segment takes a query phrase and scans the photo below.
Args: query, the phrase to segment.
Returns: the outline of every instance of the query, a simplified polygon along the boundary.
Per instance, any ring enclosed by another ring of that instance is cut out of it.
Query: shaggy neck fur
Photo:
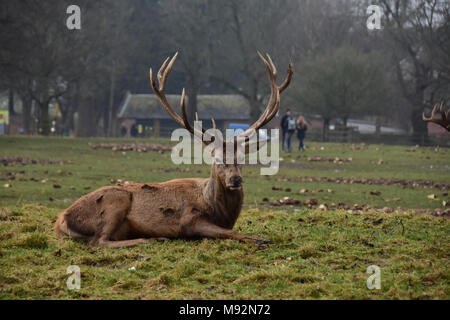
[[[211,176],[207,181],[204,187],[203,192],[204,197],[212,209],[213,211],[210,215],[211,222],[225,228],[232,228],[234,225],[241,211],[243,200],[243,192],[242,188],[237,190],[231,190],[225,187],[225,186],[217,175],[215,170],[215,166],[213,163],[211,170]]]

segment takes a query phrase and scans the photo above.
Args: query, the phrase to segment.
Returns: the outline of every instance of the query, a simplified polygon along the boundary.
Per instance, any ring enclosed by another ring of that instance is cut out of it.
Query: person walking
[[[294,117],[293,118],[289,109],[286,112],[285,116],[283,116],[281,126],[282,130],[283,144],[283,151],[286,152],[291,152],[292,150],[292,136],[294,133],[296,129],[296,121]]]
[[[306,120],[301,116],[299,116],[296,121],[297,123],[296,127],[297,131],[297,136],[299,140],[299,151],[303,150],[304,152],[304,140],[307,129],[308,128]]]
[[[284,145],[285,137],[287,130],[287,119],[290,115],[290,109],[287,109],[286,112],[281,119],[280,124],[281,132],[282,136],[281,138],[283,151],[285,151],[284,149]]]

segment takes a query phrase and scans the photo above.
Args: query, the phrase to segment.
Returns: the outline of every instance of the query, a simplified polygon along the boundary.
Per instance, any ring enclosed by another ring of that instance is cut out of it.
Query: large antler
[[[202,132],[196,131],[189,122],[186,112],[185,107],[185,90],[183,87],[182,94],[180,104],[181,113],[182,117],[179,116],[173,109],[168,102],[165,93],[165,87],[167,80],[169,74],[173,67],[175,61],[178,55],[177,51],[172,58],[168,57],[163,63],[157,75],[159,86],[157,89],[153,75],[152,68],[150,68],[150,80],[153,91],[155,92],[164,108],[168,113],[179,125],[183,127],[203,141],[202,135],[206,132],[202,127]],[[214,128],[215,129],[215,120],[211,118]],[[198,122],[198,115],[196,112],[196,119]],[[215,140],[212,138],[211,142]]]
[[[270,56],[267,54],[268,61],[258,52],[259,56],[265,65],[267,70],[271,89],[271,96],[263,114],[262,114],[258,120],[239,136],[235,140],[243,141],[247,142],[254,135],[257,130],[266,124],[275,116],[279,109],[280,105],[280,93],[284,91],[289,85],[291,81],[293,73],[293,69],[292,60],[289,64],[288,74],[281,86],[276,85],[277,70]],[[198,132],[189,123],[185,108],[185,89],[183,88],[180,104],[182,118],[177,114],[169,104],[165,95],[165,87],[169,73],[172,69],[178,55],[178,51],[172,58],[168,57],[163,63],[157,75],[159,86],[157,89],[152,70],[150,67],[150,80],[153,91],[155,92],[164,108],[177,123],[202,140],[203,133],[205,135],[205,131],[202,127],[202,132]],[[211,119],[214,130],[216,128],[214,119]],[[198,116],[196,113],[196,119],[198,122]],[[214,136],[210,141],[214,141]]]
[[[268,61],[258,52],[259,57],[263,62],[267,70],[270,84],[271,88],[271,94],[267,105],[263,113],[258,120],[254,123],[246,130],[235,139],[241,142],[243,138],[247,142],[257,131],[260,128],[269,122],[277,113],[280,107],[280,95],[289,85],[291,81],[293,74],[293,66],[292,61],[290,61],[287,75],[284,81],[281,86],[276,85],[277,70],[269,54],[266,54]]]
[[[440,112],[441,118],[437,117],[435,117],[435,115],[438,109],[438,104],[435,105],[432,110],[431,117],[427,118],[425,117],[425,113],[423,113],[422,117],[424,121],[428,122],[432,122],[437,124],[443,127],[448,131],[450,131],[450,109],[448,110],[446,115],[444,109],[445,101],[443,100],[440,105]]]

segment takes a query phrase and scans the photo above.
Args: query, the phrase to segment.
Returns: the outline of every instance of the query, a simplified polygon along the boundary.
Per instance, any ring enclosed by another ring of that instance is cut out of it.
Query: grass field
[[[114,249],[91,248],[86,243],[55,238],[52,228],[58,214],[80,196],[117,180],[140,182],[156,182],[183,177],[206,177],[210,174],[208,165],[178,166],[172,164],[169,152],[125,152],[91,148],[87,143],[116,142],[127,143],[135,141],[125,140],[0,137],[0,157],[20,157],[29,159],[58,160],[64,163],[0,166],[0,299],[241,299],[450,299],[450,227],[448,215],[430,214],[448,209],[450,176],[450,150],[441,148],[401,147],[320,143],[310,143],[305,153],[282,154],[281,168],[277,175],[261,177],[257,166],[244,168],[245,206],[235,228],[245,234],[272,239],[275,243],[268,245],[257,245],[226,240],[171,241],[159,242],[153,239],[149,244],[134,248]],[[369,290],[366,285],[367,269],[371,264],[381,267],[381,290]],[[68,265],[78,265],[81,270],[81,290],[69,290],[66,285]],[[318,205],[282,205],[284,197]],[[168,140],[144,140],[168,145]],[[345,161],[310,161],[338,158]]]

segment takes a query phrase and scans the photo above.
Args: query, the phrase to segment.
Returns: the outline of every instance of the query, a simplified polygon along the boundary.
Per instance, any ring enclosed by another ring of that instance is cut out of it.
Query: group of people
[[[283,148],[283,152],[292,152],[292,137],[297,130],[297,136],[299,140],[299,151],[304,151],[304,140],[307,129],[308,128],[306,120],[301,115],[297,118],[291,115],[291,112],[288,108],[285,114],[281,120],[281,125]]]

